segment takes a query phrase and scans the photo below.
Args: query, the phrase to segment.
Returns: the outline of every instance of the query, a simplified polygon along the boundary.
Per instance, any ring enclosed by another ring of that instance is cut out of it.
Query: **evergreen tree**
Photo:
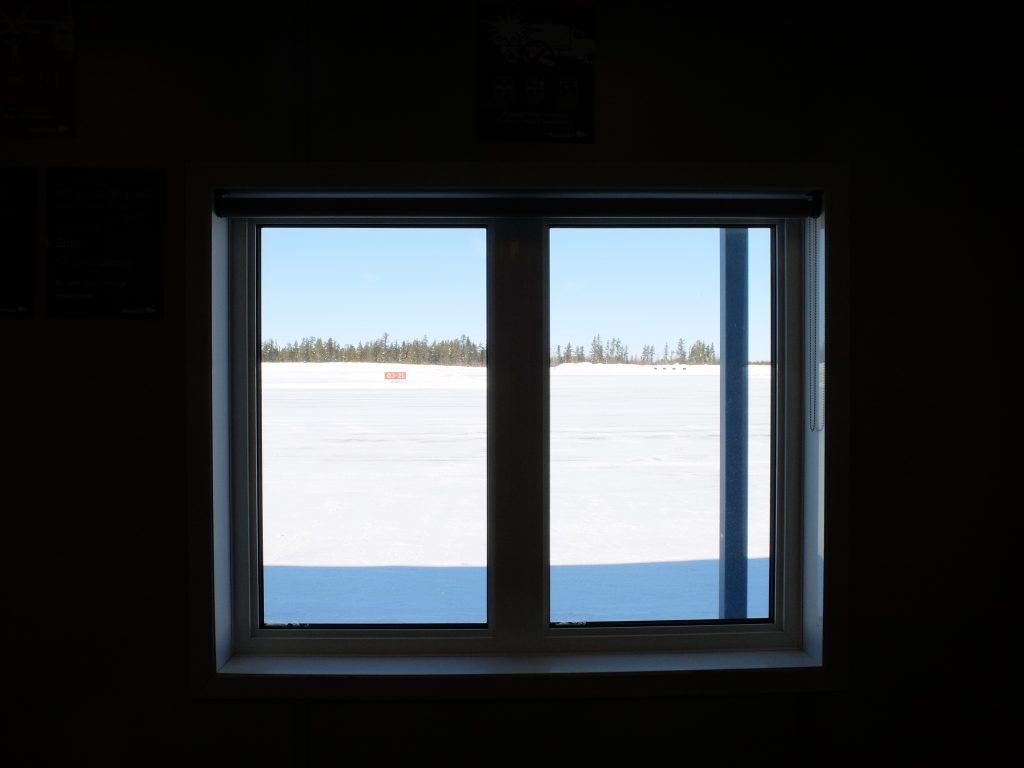
[[[704,344],[701,340],[697,340],[691,345],[688,356],[690,363],[695,364],[704,364]]]
[[[685,342],[683,338],[679,338],[676,347],[676,362],[684,365],[687,361],[687,351]]]

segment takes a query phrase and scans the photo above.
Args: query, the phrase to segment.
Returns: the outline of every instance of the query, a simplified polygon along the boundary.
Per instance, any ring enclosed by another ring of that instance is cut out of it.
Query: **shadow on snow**
[[[482,567],[336,567],[264,566],[265,622],[272,623],[360,624],[367,623],[486,623],[486,569]],[[670,562],[553,566],[551,570],[551,612],[553,621],[624,621],[717,619],[718,615],[718,560]],[[768,558],[748,560],[748,617],[768,617]]]

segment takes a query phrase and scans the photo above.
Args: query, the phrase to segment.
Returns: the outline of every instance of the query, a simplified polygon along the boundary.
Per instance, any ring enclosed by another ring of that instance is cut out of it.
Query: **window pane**
[[[721,375],[720,230],[711,229],[651,228],[553,228],[550,232],[551,327],[551,494],[550,498],[551,620],[555,622],[694,620],[719,618]],[[770,530],[770,365],[748,366],[748,467],[747,616],[767,618]],[[749,361],[771,361],[770,239],[768,229],[749,230]]]
[[[485,302],[486,230],[421,228],[263,228],[261,243],[261,404],[263,616],[266,624],[486,623],[486,431]]]

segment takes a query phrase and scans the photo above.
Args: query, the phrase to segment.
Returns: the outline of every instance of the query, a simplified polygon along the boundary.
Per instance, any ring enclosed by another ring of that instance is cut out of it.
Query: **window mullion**
[[[258,231],[251,219],[243,219],[234,224],[230,260],[230,297],[229,304],[233,328],[230,352],[231,380],[233,408],[231,440],[233,457],[231,503],[238,511],[234,516],[233,545],[233,607],[237,627],[246,628],[233,639],[236,643],[251,635],[259,623],[259,514],[255,501],[258,497],[259,454],[258,450],[257,403],[258,358],[254,351],[258,345]]]
[[[491,225],[488,254],[488,583],[489,622],[501,649],[523,650],[537,647],[548,621],[548,303],[548,272],[544,225],[540,217],[502,218]]]

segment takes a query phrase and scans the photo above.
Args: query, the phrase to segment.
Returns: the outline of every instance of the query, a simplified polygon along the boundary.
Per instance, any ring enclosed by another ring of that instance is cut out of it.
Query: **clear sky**
[[[662,355],[666,342],[672,355],[681,336],[688,346],[699,339],[720,349],[720,237],[718,229],[651,228],[567,229],[551,229],[550,254],[551,335],[552,347],[569,343],[587,350],[596,332],[606,341],[614,335],[629,347],[630,355],[639,355],[644,345],[653,344],[657,358]],[[769,360],[770,340],[770,234],[768,229],[749,230],[749,310],[751,321],[748,351],[752,360]]]
[[[352,344],[380,337],[386,331],[393,340],[457,338],[464,334],[480,344],[486,341],[486,234],[484,229],[367,228],[265,228],[261,240],[262,336],[282,344],[312,335]],[[719,235],[717,229],[646,228],[588,229],[551,229],[551,346],[571,344],[587,348],[596,333],[605,341],[617,336],[638,357],[644,344],[653,344],[659,357],[666,342],[673,353],[677,339],[683,337],[689,346],[698,338],[719,348]],[[750,230],[750,359],[767,360],[770,341],[770,238],[768,229]]]

